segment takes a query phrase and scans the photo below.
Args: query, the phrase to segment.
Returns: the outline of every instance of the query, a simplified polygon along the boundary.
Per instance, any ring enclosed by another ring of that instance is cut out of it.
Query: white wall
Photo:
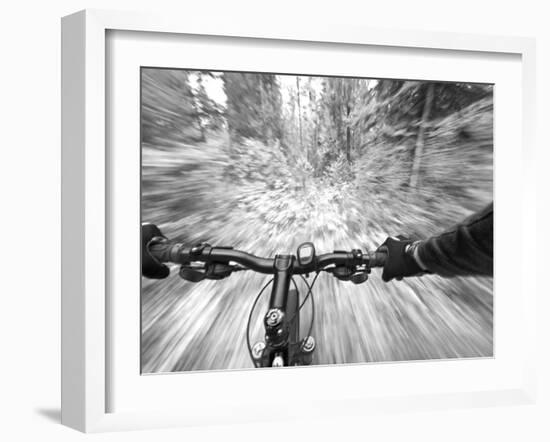
[[[200,10],[252,18],[257,14],[269,15],[272,20],[285,20],[288,16],[308,20],[360,24],[382,27],[536,36],[538,45],[540,185],[548,188],[548,174],[544,166],[548,161],[548,141],[543,137],[549,117],[550,39],[549,14],[544,7],[545,2],[528,0],[512,2],[469,0],[450,2],[421,0],[380,1],[374,2],[341,0],[326,2],[277,0],[268,2],[211,0],[189,1],[72,0],[45,1],[13,0],[0,8],[0,55],[3,61],[0,70],[0,149],[1,228],[2,238],[0,298],[1,363],[0,378],[0,440],[79,440],[86,437],[59,425],[60,305],[60,17],[86,7],[136,10],[167,9],[180,15],[182,21],[193,20],[193,13]],[[114,434],[95,436],[97,440],[146,440],[160,438],[170,440],[237,440],[309,438],[323,440],[461,440],[550,440],[547,419],[550,415],[549,346],[542,337],[550,337],[549,328],[544,322],[550,302],[543,298],[540,302],[540,387],[541,395],[538,405],[531,406],[370,416],[360,421],[309,422],[286,424],[276,432],[263,425],[239,427]],[[549,225],[546,205],[539,214],[540,238],[533,233],[533,239],[549,250],[542,226]],[[511,232],[510,248],[513,255],[514,240]]]

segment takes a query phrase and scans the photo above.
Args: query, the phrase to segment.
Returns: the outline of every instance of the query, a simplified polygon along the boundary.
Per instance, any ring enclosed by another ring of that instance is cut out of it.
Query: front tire
[[[291,321],[289,328],[289,341],[287,355],[288,365],[295,365],[295,358],[294,354],[300,341],[299,295],[296,289],[291,289],[288,294],[286,309],[286,318]]]

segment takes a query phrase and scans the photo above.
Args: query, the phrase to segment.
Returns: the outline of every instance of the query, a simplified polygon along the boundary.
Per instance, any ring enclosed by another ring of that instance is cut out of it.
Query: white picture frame
[[[360,28],[331,25],[302,25],[262,22],[214,22],[199,17],[183,22],[177,17],[95,10],[86,10],[63,18],[62,25],[62,354],[62,424],[87,432],[282,419],[295,416],[359,415],[374,410],[394,411],[523,403],[533,403],[535,395],[535,339],[526,339],[521,359],[521,381],[515,378],[501,388],[478,389],[474,391],[379,395],[375,397],[317,397],[309,401],[310,408],[305,412],[298,407],[285,409],[259,407],[250,399],[237,397],[209,410],[199,407],[192,413],[183,406],[181,410],[133,411],[109,412],[108,395],[113,386],[109,380],[110,350],[107,331],[111,318],[108,299],[109,233],[108,225],[110,199],[108,181],[109,160],[106,129],[108,84],[106,78],[107,56],[107,33],[111,31],[230,37],[244,39],[266,39],[289,42],[306,42],[347,45],[366,45],[381,48],[426,49],[440,51],[465,51],[477,54],[513,54],[521,59],[521,155],[523,177],[521,189],[521,227],[524,232],[534,231],[536,199],[535,173],[529,173],[534,168],[535,48],[534,39]],[[526,337],[534,337],[537,287],[533,278],[521,278],[521,304],[523,315],[518,319]],[[521,272],[526,273],[527,256],[535,256],[534,244],[523,242],[519,248]],[[289,372],[288,377],[298,376],[297,372]],[[193,402],[193,394],[185,400]]]

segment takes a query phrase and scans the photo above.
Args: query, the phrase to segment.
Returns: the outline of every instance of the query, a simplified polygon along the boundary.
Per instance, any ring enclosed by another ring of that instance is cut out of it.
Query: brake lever
[[[360,284],[366,282],[368,279],[368,272],[364,271],[365,272],[357,272],[353,274],[350,278],[351,281],[355,284]]]
[[[342,281],[350,281],[355,284],[359,284],[363,283],[368,280],[368,275],[370,272],[370,268],[359,269],[357,266],[353,269],[345,266],[337,266],[323,270],[330,273],[338,279]]]
[[[200,267],[189,265],[181,265],[179,272],[179,276],[183,279],[190,282],[196,283],[201,281],[206,278],[206,269],[204,266]]]
[[[231,275],[233,268],[231,265],[222,263],[212,263],[206,266],[206,279],[218,280],[223,279]]]
[[[247,267],[240,265],[236,264],[238,265],[232,265],[232,270],[233,272],[240,271],[247,271],[251,270]]]
[[[216,280],[220,280],[230,276],[233,271],[244,270],[242,269],[237,269],[236,266],[223,263],[212,263],[202,266],[182,265],[180,268],[179,274],[181,278],[187,281],[195,283],[199,282],[205,279]]]

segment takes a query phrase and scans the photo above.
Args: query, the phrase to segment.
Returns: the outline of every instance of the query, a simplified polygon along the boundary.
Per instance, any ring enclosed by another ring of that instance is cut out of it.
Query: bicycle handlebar
[[[153,257],[162,263],[171,263],[186,265],[192,262],[217,263],[225,263],[234,262],[258,273],[275,274],[275,258],[263,258],[227,247],[212,247],[208,245],[201,245],[190,248],[178,243],[163,240],[162,242],[152,243],[149,247],[149,251]],[[335,251],[331,253],[318,255],[311,265],[303,267],[296,260],[292,260],[292,274],[304,274],[322,270],[331,265],[348,267],[364,265],[368,268],[383,267],[386,259],[386,254],[382,252],[364,253],[358,250],[352,251]]]

